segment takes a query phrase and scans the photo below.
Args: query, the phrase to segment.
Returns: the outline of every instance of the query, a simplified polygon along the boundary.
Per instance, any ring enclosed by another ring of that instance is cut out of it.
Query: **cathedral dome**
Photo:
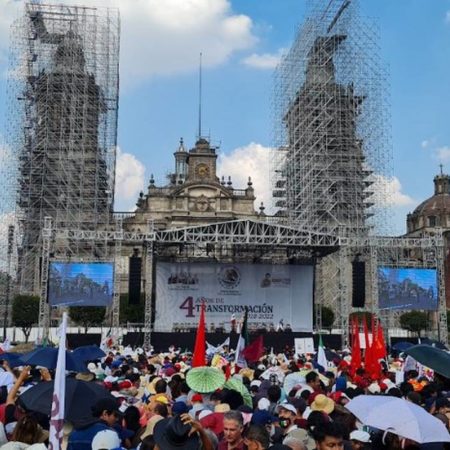
[[[408,233],[414,233],[418,231],[430,231],[430,229],[438,227],[450,227],[450,176],[442,173],[434,177],[434,195],[424,201],[416,207],[414,211],[407,216],[407,227]]]

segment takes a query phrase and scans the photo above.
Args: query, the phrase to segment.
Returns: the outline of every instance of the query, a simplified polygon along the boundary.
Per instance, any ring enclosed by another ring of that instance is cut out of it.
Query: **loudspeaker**
[[[129,300],[129,304],[140,304],[141,286],[141,282],[142,260],[140,257],[133,256],[129,258],[129,281],[128,290]]]
[[[365,263],[360,261],[352,261],[352,287],[353,285],[352,294],[352,307],[356,307],[361,308],[365,306]]]

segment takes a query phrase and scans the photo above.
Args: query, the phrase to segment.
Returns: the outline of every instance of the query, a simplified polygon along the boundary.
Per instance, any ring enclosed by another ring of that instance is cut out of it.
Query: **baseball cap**
[[[364,443],[369,443],[371,442],[370,438],[370,434],[364,431],[360,430],[355,430],[350,433],[350,440],[353,440],[358,441]]]
[[[278,421],[276,417],[271,415],[267,410],[256,410],[253,414],[251,419],[251,423],[255,425],[259,425],[262,426],[273,423],[273,422]]]
[[[289,411],[296,415],[297,414],[297,410],[296,410],[295,406],[289,403],[283,403],[279,405],[278,406],[278,412],[280,409],[284,409]]]
[[[94,437],[92,443],[92,450],[102,450],[104,449],[109,450],[116,449],[121,447],[121,443],[118,434],[113,430],[100,430]]]
[[[188,406],[182,401],[178,401],[174,403],[172,407],[172,411],[173,415],[182,414],[187,413],[189,410]]]

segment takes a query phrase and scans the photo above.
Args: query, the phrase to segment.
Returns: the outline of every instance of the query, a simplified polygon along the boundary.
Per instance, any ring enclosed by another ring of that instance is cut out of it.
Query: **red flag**
[[[205,334],[206,330],[205,323],[205,304],[202,302],[199,322],[197,330],[194,350],[192,362],[192,367],[206,366],[206,341]]]
[[[230,379],[231,375],[231,365],[229,364],[228,363],[225,367],[225,376],[226,380]]]
[[[380,319],[378,322],[378,341],[380,344],[380,353],[379,357],[383,359],[385,359],[387,355],[386,345],[385,343],[383,330],[382,325]]]
[[[365,341],[364,367],[367,373],[371,373],[372,367],[372,355],[371,346],[369,340],[369,336],[367,322],[365,314],[363,317],[363,325]]]
[[[376,380],[381,378],[381,366],[379,360],[382,356],[380,356],[383,352],[381,348],[381,343],[378,338],[378,327],[379,329],[378,323],[375,323],[374,317],[372,314],[372,321],[371,325],[372,329],[372,335],[371,358],[371,367],[369,368],[369,372],[372,378],[372,379]]]
[[[261,333],[251,344],[246,346],[242,352],[243,355],[245,359],[249,362],[255,362],[259,360],[259,359],[264,353],[263,337]]]
[[[361,352],[359,334],[359,325],[356,316],[352,323],[352,335],[353,333],[352,345],[351,374],[354,375],[356,371],[361,365]]]

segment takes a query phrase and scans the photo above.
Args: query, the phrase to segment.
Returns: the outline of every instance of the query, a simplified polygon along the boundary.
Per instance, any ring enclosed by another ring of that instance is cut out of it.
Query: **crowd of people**
[[[383,364],[382,376],[375,381],[362,367],[352,373],[349,354],[342,353],[325,368],[318,367],[312,355],[299,357],[289,349],[277,355],[267,353],[249,367],[239,368],[233,363],[233,354],[226,348],[211,357],[206,368],[191,369],[192,354],[171,349],[167,352],[158,354],[117,346],[109,350],[102,359],[88,363],[85,372],[68,374],[81,382],[100,384],[108,395],[98,399],[72,422],[66,421],[64,428],[64,447],[68,450],[110,450],[114,449],[165,450],[185,449],[224,450],[261,450],[266,449],[305,450],[434,449],[449,448],[450,435],[441,442],[419,443],[401,434],[401,430],[377,429],[363,422],[346,407],[358,396],[391,397],[418,405],[449,428],[450,412],[450,380],[419,367],[405,366],[404,358],[391,354]],[[37,410],[30,410],[21,398],[30,386],[50,381],[53,375],[48,369],[24,367],[12,370],[5,360],[0,377],[0,449],[17,450],[44,450],[48,444],[49,416]],[[195,370],[201,375],[203,384],[213,386],[209,392],[188,374]],[[217,387],[213,385],[218,373],[226,381]],[[402,377],[398,377],[398,371],[404,371]],[[406,427],[410,418],[404,417]]]

